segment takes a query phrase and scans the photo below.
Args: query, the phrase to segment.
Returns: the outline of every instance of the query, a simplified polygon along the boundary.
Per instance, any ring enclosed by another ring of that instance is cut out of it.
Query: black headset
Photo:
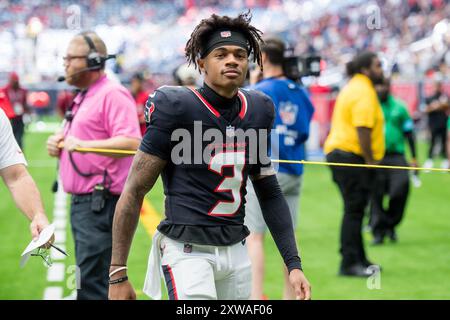
[[[89,70],[96,70],[103,69],[105,65],[105,61],[109,58],[107,57],[102,57],[97,50],[91,38],[84,34],[82,35],[89,47],[89,52],[86,59]]]

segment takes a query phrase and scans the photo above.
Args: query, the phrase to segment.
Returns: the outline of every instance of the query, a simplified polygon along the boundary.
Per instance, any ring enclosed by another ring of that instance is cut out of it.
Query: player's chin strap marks
[[[284,260],[289,272],[294,269],[298,269],[302,270],[301,261],[297,250],[291,215],[286,201],[283,195],[275,175],[272,175],[253,181],[253,185],[263,214],[264,219]]]

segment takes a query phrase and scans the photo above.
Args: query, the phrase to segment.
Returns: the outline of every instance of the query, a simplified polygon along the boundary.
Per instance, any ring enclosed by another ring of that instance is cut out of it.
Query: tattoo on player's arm
[[[134,193],[138,196],[143,198],[148,191],[150,191],[167,162],[163,160],[156,156],[148,154],[138,150],[135,157],[126,183],[124,192],[127,191]]]
[[[137,226],[140,211],[145,194],[152,188],[162,170],[167,162],[155,156],[138,151],[135,157],[123,191],[116,207],[113,228],[113,239],[112,264],[126,264],[127,259],[133,236]]]

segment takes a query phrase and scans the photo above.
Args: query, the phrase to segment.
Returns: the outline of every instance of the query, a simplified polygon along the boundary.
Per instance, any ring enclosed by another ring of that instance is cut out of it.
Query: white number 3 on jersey
[[[233,176],[229,177],[224,177],[221,183],[216,188],[213,192],[231,192],[232,196],[232,200],[219,200],[207,214],[214,216],[230,216],[235,214],[240,208],[242,201],[240,189],[241,189],[243,182],[243,170],[245,166],[245,151],[240,151],[236,152],[224,152],[215,154],[211,159],[208,169],[222,176],[224,175],[222,171],[224,167],[233,167]]]

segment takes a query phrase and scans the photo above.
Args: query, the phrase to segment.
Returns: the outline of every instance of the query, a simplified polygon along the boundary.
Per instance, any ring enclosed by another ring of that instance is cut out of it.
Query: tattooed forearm
[[[117,205],[113,225],[113,236],[112,259],[111,264],[127,265],[126,263],[133,236],[136,228],[139,216],[140,206],[142,199],[140,199],[134,195],[128,194],[123,194],[120,199]]]
[[[127,260],[132,240],[138,221],[140,211],[144,196],[153,186],[164,167],[167,162],[157,157],[138,151],[135,157],[126,182],[123,193],[121,195],[116,207],[113,225],[112,264],[116,264],[125,265]]]

